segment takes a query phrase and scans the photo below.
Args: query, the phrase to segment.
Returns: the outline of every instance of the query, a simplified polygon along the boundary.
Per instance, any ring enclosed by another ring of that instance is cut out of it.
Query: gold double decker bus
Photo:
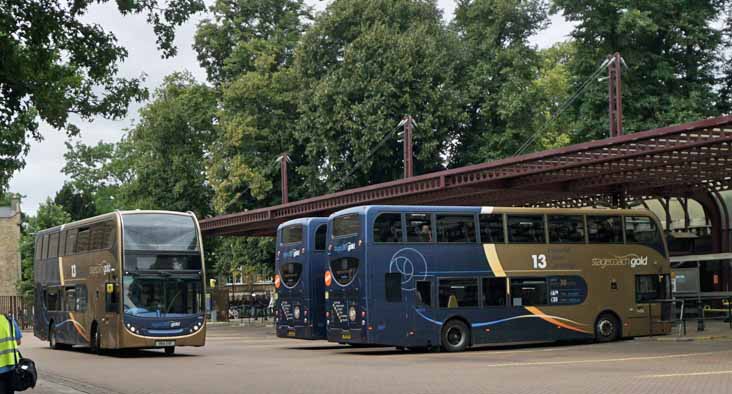
[[[331,215],[328,224],[328,269],[324,276],[328,341],[343,343],[393,346],[404,348],[441,347],[448,351],[460,351],[475,345],[511,342],[576,340],[610,341],[624,337],[666,334],[671,329],[670,266],[666,244],[658,220],[651,212],[643,210],[422,206],[363,206],[342,210]]]
[[[49,342],[50,347],[56,349],[79,345],[88,346],[96,353],[106,349],[161,348],[168,354],[173,354],[177,346],[203,346],[205,342],[205,267],[200,229],[195,214],[164,211],[139,211],[112,212],[111,213],[47,229],[37,233],[35,238],[34,281],[35,287],[34,336]]]

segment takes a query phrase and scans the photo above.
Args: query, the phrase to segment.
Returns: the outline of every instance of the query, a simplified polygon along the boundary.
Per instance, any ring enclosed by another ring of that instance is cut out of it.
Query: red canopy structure
[[[347,207],[370,204],[431,205],[547,205],[566,206],[589,205],[622,205],[630,199],[654,196],[687,196],[700,192],[727,190],[732,186],[732,115],[715,118],[625,135],[453,169],[352,189],[295,202],[201,220],[202,231],[209,236],[227,236],[274,235],[278,224],[291,219],[308,216],[323,216]]]

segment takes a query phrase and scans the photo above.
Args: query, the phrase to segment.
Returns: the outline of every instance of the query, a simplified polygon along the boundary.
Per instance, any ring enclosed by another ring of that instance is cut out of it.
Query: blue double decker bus
[[[324,290],[323,275],[327,261],[326,246],[327,218],[314,217],[291,220],[280,225],[277,230],[275,270],[276,306],[275,316],[277,336],[285,338],[312,339],[325,339]]]
[[[328,340],[339,343],[421,348],[439,347],[448,351],[460,351],[474,345],[508,342],[530,342],[568,340],[610,341],[623,337],[664,334],[670,331],[670,266],[666,245],[657,218],[647,210],[405,206],[361,206],[337,212],[329,217],[328,249],[329,265],[324,275]]]

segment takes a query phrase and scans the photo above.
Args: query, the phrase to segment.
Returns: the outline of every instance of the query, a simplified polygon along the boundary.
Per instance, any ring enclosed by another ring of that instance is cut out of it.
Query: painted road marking
[[[595,359],[558,361],[534,362],[519,362],[503,363],[482,365],[482,367],[518,367],[535,366],[558,365],[590,364],[595,363],[621,362],[634,361],[640,361],[692,357],[732,352],[732,350],[728,351],[706,352],[666,355],[658,356],[627,357],[623,358]]]
[[[681,377],[685,377],[704,376],[715,375],[732,374],[732,370],[728,370],[724,371],[720,371],[698,372],[682,373],[668,374],[663,374],[649,375],[639,376],[642,378],[664,378]]]

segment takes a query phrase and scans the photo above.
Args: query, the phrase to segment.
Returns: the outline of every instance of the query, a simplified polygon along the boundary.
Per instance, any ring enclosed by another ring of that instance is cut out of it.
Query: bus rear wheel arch
[[[617,340],[621,337],[622,328],[619,317],[613,311],[605,311],[600,313],[595,322],[595,338],[597,342],[609,342]]]
[[[468,323],[464,320],[460,318],[454,318],[449,320],[443,325],[441,335],[441,345],[443,350],[449,352],[460,352],[465,350],[470,346],[471,342],[470,329]]]

